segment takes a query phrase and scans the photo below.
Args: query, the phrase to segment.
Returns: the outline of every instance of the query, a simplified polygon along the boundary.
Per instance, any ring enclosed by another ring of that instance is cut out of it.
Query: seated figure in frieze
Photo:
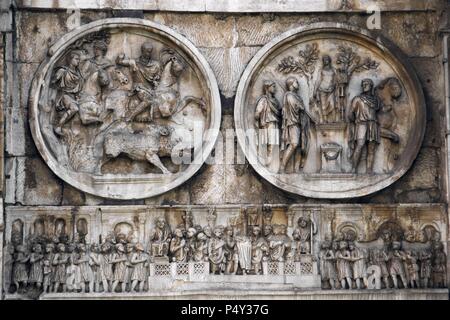
[[[170,228],[165,218],[161,217],[156,219],[155,224],[155,228],[152,233],[149,239],[149,243],[151,255],[154,258],[160,259],[168,261],[168,257],[170,241],[171,233]]]
[[[303,254],[311,254],[311,250],[312,228],[312,222],[308,217],[300,216],[297,222],[297,228],[294,230],[292,235],[294,240],[296,243],[296,254],[298,258]]]
[[[267,237],[268,241],[269,253],[269,257],[270,261],[275,262],[285,262],[287,257],[290,252],[292,243],[292,239],[287,235],[287,229],[285,225],[274,225],[273,228],[274,232],[271,236]]]

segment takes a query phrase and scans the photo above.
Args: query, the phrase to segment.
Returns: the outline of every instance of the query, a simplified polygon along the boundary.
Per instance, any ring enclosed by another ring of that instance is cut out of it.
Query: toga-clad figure
[[[161,217],[156,220],[156,227],[152,234],[150,238],[150,249],[152,257],[166,257],[168,256],[171,233],[169,226],[164,218]]]
[[[283,97],[282,116],[282,137],[281,150],[284,151],[281,166],[281,172],[284,172],[287,164],[290,159],[298,149],[299,153],[295,158],[294,170],[297,172],[302,168],[308,152],[310,118],[306,113],[304,104],[302,98],[298,95],[299,85],[297,79],[293,77],[289,77],[286,81],[286,86],[287,90]]]
[[[330,55],[324,55],[322,58],[322,69],[320,75],[316,84],[315,91],[314,95],[319,107],[319,111],[320,121],[323,123],[333,122],[338,120],[339,113],[336,107],[337,107],[335,95],[336,83],[336,73],[332,65],[332,61]]]
[[[353,152],[352,157],[353,171],[356,172],[360,159],[363,147],[367,145],[367,153],[366,172],[370,174],[373,172],[374,159],[376,147],[380,141],[380,135],[377,117],[377,113],[381,108],[381,104],[379,98],[373,93],[374,84],[371,79],[364,79],[361,84],[363,93],[353,98],[348,117],[349,122],[353,124],[350,128],[350,148]]]
[[[273,145],[279,145],[279,124],[281,113],[279,104],[274,95],[276,90],[275,83],[267,79],[263,84],[263,95],[258,98],[256,105],[255,118],[259,132],[259,145],[262,146],[267,145],[267,154],[268,162],[271,162]]]

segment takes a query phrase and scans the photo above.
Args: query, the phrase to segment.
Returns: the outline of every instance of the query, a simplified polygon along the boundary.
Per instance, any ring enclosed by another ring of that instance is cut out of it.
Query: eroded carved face
[[[141,47],[141,54],[142,58],[147,59],[151,59],[153,49],[153,45],[149,42],[145,42]]]
[[[259,236],[261,231],[262,230],[258,227],[254,227],[252,231],[253,235],[255,236]]]
[[[221,238],[223,234],[223,232],[221,228],[215,228],[214,230],[214,234],[216,238]]]
[[[327,55],[324,55],[322,59],[322,61],[324,66],[329,66],[331,63],[331,57]]]
[[[392,98],[397,99],[402,95],[402,88],[400,84],[399,84],[398,81],[394,82],[390,85],[390,93]]]
[[[36,253],[40,253],[42,252],[42,248],[41,245],[35,245],[34,248],[34,252]]]
[[[183,233],[181,229],[177,228],[177,230],[176,228],[174,232],[176,236],[176,237],[181,238],[183,237]]]
[[[78,67],[80,62],[80,56],[77,54],[72,54],[70,61],[70,65],[73,67]]]
[[[196,229],[192,228],[190,228],[187,230],[187,234],[186,234],[188,238],[192,238],[194,237],[196,233]]]
[[[298,223],[299,227],[303,228],[307,227],[307,221],[304,219],[300,218],[298,221]]]
[[[264,229],[264,236],[267,236],[273,233],[273,229],[271,225],[265,225],[263,231]]]
[[[207,240],[207,236],[202,232],[201,232],[197,235],[197,239],[201,241],[205,241]]]
[[[164,230],[166,226],[166,222],[163,218],[159,218],[156,223],[156,225],[159,229]]]
[[[364,93],[371,93],[372,91],[373,86],[373,82],[370,80],[369,79],[365,79],[364,81],[363,79],[361,86],[362,84],[362,89]]]

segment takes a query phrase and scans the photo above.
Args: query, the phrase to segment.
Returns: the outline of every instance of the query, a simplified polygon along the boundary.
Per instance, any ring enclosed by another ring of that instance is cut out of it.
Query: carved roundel
[[[235,122],[238,140],[248,160],[260,175],[279,188],[304,196],[319,198],[346,198],[362,196],[381,190],[396,181],[409,169],[419,150],[423,139],[426,119],[423,93],[417,77],[401,52],[385,40],[371,37],[368,32],[347,25],[322,23],[286,32],[276,38],[261,49],[251,61],[244,72],[238,87],[235,104]]]
[[[120,199],[135,199],[149,197],[163,193],[185,182],[199,169],[213,148],[220,127],[220,96],[215,78],[207,62],[196,48],[185,38],[168,28],[146,20],[125,18],[115,18],[97,21],[80,27],[64,36],[50,48],[48,57],[40,66],[33,81],[30,99],[30,124],[34,140],[40,153],[50,168],[61,178],[78,189],[98,196]]]

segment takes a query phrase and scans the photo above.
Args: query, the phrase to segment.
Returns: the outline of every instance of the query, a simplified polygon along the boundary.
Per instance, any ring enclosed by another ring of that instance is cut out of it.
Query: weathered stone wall
[[[16,0],[17,8],[9,10],[9,1],[2,2],[1,10],[0,77],[0,93],[0,149],[4,150],[0,155],[1,192],[3,202],[0,206],[0,259],[2,255],[4,208],[6,212],[39,206],[66,207],[110,205],[116,206],[145,205],[153,206],[184,205],[214,206],[275,204],[280,205],[303,204],[366,204],[383,205],[438,203],[446,212],[448,196],[446,176],[446,120],[442,36],[440,30],[448,26],[448,12],[443,11],[445,1],[378,1],[381,12],[381,29],[370,31],[375,35],[380,35],[397,45],[408,58],[419,77],[425,96],[427,113],[425,137],[418,156],[407,173],[389,187],[368,196],[344,200],[328,200],[308,198],[290,194],[277,188],[259,176],[249,164],[206,164],[190,179],[180,186],[159,196],[140,200],[114,200],[101,198],[78,190],[57,177],[46,164],[36,148],[30,131],[28,101],[33,76],[46,55],[48,47],[69,31],[76,23],[74,12],[66,9],[77,7],[77,1],[36,1]],[[131,17],[142,18],[162,24],[182,34],[201,51],[213,70],[221,93],[222,120],[221,129],[223,136],[234,127],[233,113],[236,90],[243,71],[256,52],[275,37],[291,29],[317,22],[342,22],[365,29],[368,17],[362,0],[346,1],[353,4],[345,8],[338,7],[343,2],[335,0],[309,1],[307,6],[299,8],[297,1],[287,1],[285,7],[274,7],[266,0],[259,13],[255,12],[256,1],[231,1],[229,6],[220,6],[217,1],[201,0],[192,5],[191,1],[159,1],[136,2],[136,7],[128,7],[125,1],[105,0],[93,5],[81,6],[81,24],[112,17]],[[450,263],[447,259],[447,283],[449,278]],[[448,224],[448,211],[442,219]],[[0,276],[3,264],[0,260]],[[239,148],[235,142],[235,151]]]
[[[39,64],[45,56],[48,46],[68,31],[71,13],[65,11],[48,9],[36,11],[22,8],[15,13],[16,30],[11,38],[12,72],[5,115],[6,127],[5,143],[6,165],[6,205],[72,205],[129,204],[130,201],[111,201],[80,192],[56,177],[45,164],[37,152],[29,130],[27,101],[32,78]],[[381,30],[374,31],[393,42],[408,56],[418,75],[423,86],[427,107],[427,127],[424,141],[418,157],[407,174],[391,186],[375,194],[349,201],[357,203],[414,203],[441,202],[446,198],[443,186],[444,109],[443,74],[441,60],[441,40],[439,33],[442,18],[437,10],[408,12],[383,12],[381,18]],[[241,74],[247,63],[260,48],[274,37],[292,28],[315,22],[329,22],[342,21],[362,28],[366,27],[367,15],[348,12],[344,13],[300,14],[253,14],[149,12],[142,13],[138,11],[124,14],[141,17],[166,25],[187,37],[205,56],[212,68],[218,81],[222,100],[222,132],[233,127],[233,108],[235,91]],[[182,204],[305,203],[333,203],[338,201],[321,201],[288,194],[277,189],[258,176],[249,165],[205,165],[191,180],[176,189],[157,197],[131,202],[135,204]],[[108,17],[123,16],[124,12],[107,10],[81,10],[81,24]]]

